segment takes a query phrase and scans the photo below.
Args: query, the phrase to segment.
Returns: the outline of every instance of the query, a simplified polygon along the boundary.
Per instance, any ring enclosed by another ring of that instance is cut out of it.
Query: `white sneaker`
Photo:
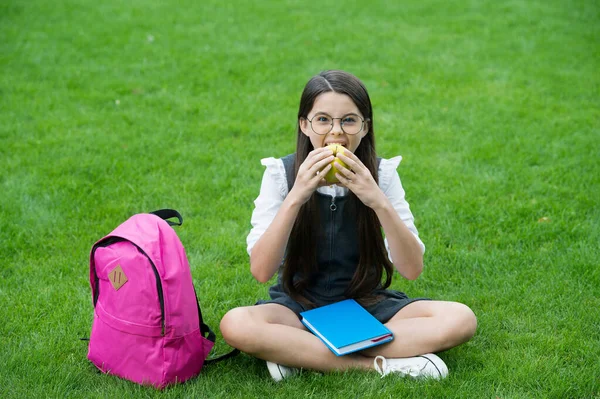
[[[391,373],[398,373],[403,376],[409,376],[415,378],[427,378],[440,379],[445,378],[448,374],[448,369],[444,361],[434,354],[431,353],[415,357],[405,358],[389,358],[387,359],[382,356],[377,356],[374,360],[375,370],[381,374],[382,378]]]
[[[298,373],[298,369],[281,365],[279,364],[268,361],[266,361],[267,366],[271,376],[276,382],[278,382],[288,377]]]

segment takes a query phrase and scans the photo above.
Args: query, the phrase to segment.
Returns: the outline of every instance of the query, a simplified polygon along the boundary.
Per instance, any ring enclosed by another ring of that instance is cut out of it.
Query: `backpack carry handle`
[[[161,209],[149,213],[157,216],[164,220],[171,226],[172,226],[176,225],[181,226],[183,222],[183,219],[181,215],[178,211],[171,209]],[[171,218],[177,218],[179,223],[170,221]]]

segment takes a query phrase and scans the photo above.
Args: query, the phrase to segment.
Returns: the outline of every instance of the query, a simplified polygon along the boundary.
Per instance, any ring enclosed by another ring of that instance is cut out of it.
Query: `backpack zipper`
[[[106,247],[117,242],[126,241],[136,247],[140,253],[144,255],[148,260],[151,266],[156,279],[157,293],[158,295],[161,313],[161,336],[165,336],[165,322],[164,299],[163,290],[161,280],[157,269],[155,265],[152,261],[150,257],[138,246],[134,243],[129,240],[119,237],[111,237],[106,240],[96,245],[93,250],[93,257],[95,252],[98,247]],[[94,307],[95,307],[98,300],[99,292],[99,279],[97,275],[94,267],[96,294],[93,299]]]
[[[146,257],[152,266],[153,271],[156,279],[157,287],[157,291],[159,299],[160,306],[161,312],[161,336],[165,336],[165,318],[164,303],[164,299],[162,285],[158,271],[156,267],[148,255],[136,245],[131,243],[136,246],[141,253],[146,256]]]

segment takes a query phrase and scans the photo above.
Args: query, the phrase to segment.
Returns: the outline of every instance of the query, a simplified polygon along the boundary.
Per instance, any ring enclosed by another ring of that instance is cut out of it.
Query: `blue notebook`
[[[339,356],[358,351],[393,340],[392,332],[353,299],[346,300],[300,313],[302,322],[307,328],[324,342],[335,354]]]

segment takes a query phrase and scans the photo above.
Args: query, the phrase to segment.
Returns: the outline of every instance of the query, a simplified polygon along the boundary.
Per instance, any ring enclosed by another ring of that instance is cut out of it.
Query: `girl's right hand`
[[[300,167],[293,186],[289,194],[297,198],[300,204],[304,204],[318,187],[327,185],[324,176],[329,170],[334,159],[333,152],[328,147],[321,147],[310,152],[305,160]]]

